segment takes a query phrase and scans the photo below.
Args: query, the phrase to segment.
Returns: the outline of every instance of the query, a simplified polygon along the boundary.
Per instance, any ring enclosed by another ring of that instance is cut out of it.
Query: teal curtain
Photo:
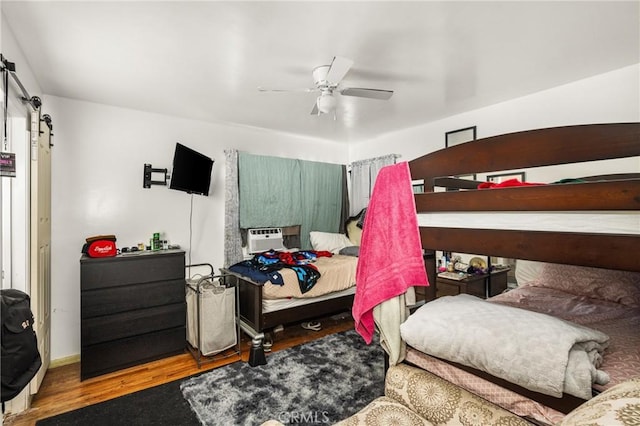
[[[240,228],[251,228],[301,225],[302,211],[300,173],[300,165],[297,160],[274,157],[254,155],[240,152],[238,157],[239,171],[240,211]]]
[[[301,168],[302,208],[301,244],[302,248],[311,248],[309,231],[339,232],[342,209],[343,165],[304,161],[300,161]]]
[[[340,228],[341,214],[343,206],[344,169],[343,165],[255,155],[238,152],[238,164],[240,228],[301,226],[300,237],[300,249],[311,249],[309,231],[338,232]]]

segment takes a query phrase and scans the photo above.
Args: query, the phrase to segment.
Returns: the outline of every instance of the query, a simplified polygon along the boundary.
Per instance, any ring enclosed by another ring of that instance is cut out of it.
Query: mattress
[[[626,234],[640,234],[640,216],[636,212],[610,211],[586,212],[455,212],[433,213],[418,213],[418,223],[420,227],[437,227],[516,230],[603,233]]]
[[[555,424],[563,418],[564,414],[512,391],[499,386],[482,378],[455,367],[445,362],[407,346],[405,362],[415,365],[473,393],[521,417],[528,417],[544,424]]]
[[[300,290],[296,273],[291,269],[284,268],[279,271],[284,281],[284,285],[277,285],[267,281],[263,287],[263,299],[304,299],[315,298],[319,296],[344,290],[355,286],[355,281],[357,262],[357,257],[340,255],[334,255],[330,257],[320,257],[312,264],[317,268],[321,275],[320,279],[310,290],[303,294]]]
[[[584,325],[607,334],[610,338],[610,343],[605,353],[602,368],[610,376],[610,381],[605,385],[594,385],[595,390],[602,391],[632,377],[640,376],[640,313],[640,308],[622,305],[614,302],[570,294],[557,289],[529,286],[524,286],[512,291],[493,297],[491,301],[519,307],[538,312],[550,314],[576,324]]]
[[[311,298],[293,298],[271,299],[263,299],[262,308],[262,314],[267,313],[309,304],[331,299],[355,294],[355,286],[339,291],[334,292]]]
[[[524,286],[487,300],[518,307],[538,312],[550,314],[603,332],[611,337],[610,344],[606,351],[601,369],[609,373],[610,381],[605,385],[594,385],[595,389],[601,391],[632,377],[640,377],[640,335],[637,331],[640,326],[640,308],[568,293],[556,289],[531,286]],[[562,413],[451,365],[409,347],[407,351],[406,361],[440,376],[520,416],[529,417],[543,423],[554,424],[564,417]]]

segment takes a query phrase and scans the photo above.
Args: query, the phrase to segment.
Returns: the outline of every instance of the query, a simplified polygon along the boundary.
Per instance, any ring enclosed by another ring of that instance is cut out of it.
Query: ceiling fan
[[[347,58],[335,56],[330,65],[324,65],[314,68],[312,73],[314,81],[315,87],[301,90],[305,92],[321,92],[317,98],[310,114],[315,115],[325,114],[333,112],[335,117],[335,113],[337,102],[334,92],[338,92],[342,95],[383,100],[387,100],[393,95],[393,91],[367,88],[340,87],[340,83],[353,64],[353,60]],[[294,91],[296,90],[276,89],[267,89],[259,86],[258,90],[263,91],[272,91],[281,92]]]

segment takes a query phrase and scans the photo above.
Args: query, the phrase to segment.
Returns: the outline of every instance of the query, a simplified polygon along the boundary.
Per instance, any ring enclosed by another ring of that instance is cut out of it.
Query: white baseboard
[[[80,354],[76,354],[71,356],[57,359],[50,362],[49,368],[54,368],[76,363],[80,362]]]

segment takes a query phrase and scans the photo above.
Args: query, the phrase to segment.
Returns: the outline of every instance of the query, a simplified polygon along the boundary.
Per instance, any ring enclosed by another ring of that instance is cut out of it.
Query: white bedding
[[[279,271],[284,281],[284,285],[276,285],[267,280],[263,287],[263,299],[288,299],[292,298],[296,299],[313,298],[327,294],[344,290],[355,286],[355,280],[357,264],[357,258],[352,256],[336,255],[329,257],[319,257],[316,261],[312,263],[322,275],[313,288],[305,293],[301,292],[296,273],[292,269],[284,268]]]
[[[262,306],[262,314],[281,310],[303,305],[311,304],[319,301],[328,300],[339,297],[355,294],[355,286],[348,288],[347,289],[311,298],[294,298],[272,299],[263,299]]]
[[[517,308],[490,303],[470,295],[462,294],[437,299],[422,306],[401,325],[401,335],[408,345],[433,356],[476,368],[524,387],[528,389],[561,398],[563,392],[585,399],[590,399],[592,384],[605,384],[609,377],[598,368],[609,339],[606,334],[546,315]]]
[[[578,232],[640,234],[640,216],[637,212],[609,211],[589,212],[454,212],[432,213],[418,213],[418,223],[420,227],[439,227],[489,229],[527,230],[544,231]]]

